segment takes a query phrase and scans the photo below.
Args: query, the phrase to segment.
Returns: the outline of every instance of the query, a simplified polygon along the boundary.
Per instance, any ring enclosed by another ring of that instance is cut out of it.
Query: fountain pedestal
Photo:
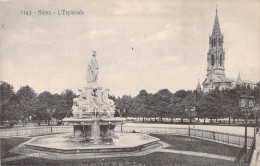
[[[125,118],[111,118],[101,119],[97,118],[97,120],[91,119],[84,119],[68,118],[64,118],[63,121],[67,125],[72,125],[73,127],[73,135],[76,140],[83,141],[89,141],[89,143],[95,144],[103,142],[112,142],[114,138],[118,138],[115,134],[114,129],[116,125],[120,125],[124,124],[125,120]]]
[[[115,108],[113,100],[108,98],[109,89],[105,89],[97,83],[88,83],[87,86],[79,90],[80,94],[78,98],[73,99],[73,105],[72,109],[73,117],[68,118],[64,118],[63,121],[66,125],[73,125],[75,139],[76,138],[79,140],[89,141],[89,143],[98,144],[105,141],[108,142],[112,142],[114,138],[118,138],[114,133],[115,125],[121,125],[127,120],[124,118],[114,118]]]

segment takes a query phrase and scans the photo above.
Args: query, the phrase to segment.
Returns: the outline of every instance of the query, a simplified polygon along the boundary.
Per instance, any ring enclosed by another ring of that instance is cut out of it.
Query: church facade
[[[239,74],[237,79],[230,78],[226,77],[225,72],[225,56],[226,58],[224,47],[223,49],[224,40],[224,36],[222,35],[218,19],[218,12],[216,9],[216,14],[212,33],[210,37],[209,38],[209,49],[207,55],[207,70],[206,79],[202,82],[203,88],[203,92],[208,92],[217,88],[220,90],[226,89],[230,89],[236,87],[236,85],[244,86],[248,86],[252,88],[256,87],[256,82],[250,81],[241,80],[240,74]]]

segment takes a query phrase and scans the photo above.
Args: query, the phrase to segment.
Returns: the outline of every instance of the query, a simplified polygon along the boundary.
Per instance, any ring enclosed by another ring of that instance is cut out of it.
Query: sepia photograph
[[[0,0],[0,165],[7,166],[132,166],[260,166],[260,0],[105,0]]]

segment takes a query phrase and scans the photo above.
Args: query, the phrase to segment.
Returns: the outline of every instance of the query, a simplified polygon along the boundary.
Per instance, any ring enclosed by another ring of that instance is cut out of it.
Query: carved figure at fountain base
[[[76,140],[83,141],[88,140],[92,137],[90,137],[91,133],[91,125],[74,125],[73,128],[74,132],[73,133],[74,138],[76,138]]]
[[[114,101],[108,98],[109,96],[109,89],[105,89],[97,83],[88,83],[84,89],[79,89],[80,95],[76,98],[73,99],[73,106],[72,108],[73,118],[64,118],[63,121],[67,124],[73,125],[74,135],[77,140],[81,140],[88,141],[91,143],[95,144],[103,141],[107,141],[111,142],[113,139],[117,138],[114,133],[115,124],[120,125],[124,124],[125,118],[114,118],[115,108]]]

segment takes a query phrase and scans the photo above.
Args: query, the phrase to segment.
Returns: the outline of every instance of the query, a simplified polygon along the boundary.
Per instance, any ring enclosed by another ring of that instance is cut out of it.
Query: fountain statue
[[[111,141],[116,137],[113,130],[114,130],[115,126],[124,123],[125,118],[114,118],[115,108],[114,101],[108,98],[110,89],[105,89],[97,83],[98,81],[98,64],[96,58],[96,53],[94,50],[90,60],[88,64],[87,73],[87,85],[83,89],[79,89],[80,94],[78,98],[73,98],[73,105],[72,109],[73,117],[71,118],[64,118],[63,121],[68,124],[73,125],[74,131],[74,137],[86,140],[93,143],[93,144],[97,144],[103,141]]]
[[[73,99],[72,111],[73,115],[72,117],[67,117],[63,119],[64,125],[68,125],[68,127],[73,126],[73,133],[70,132],[62,134],[57,134],[35,137],[24,143],[28,153],[30,150],[33,154],[38,153],[44,153],[41,157],[58,160],[61,159],[68,159],[93,158],[94,156],[101,157],[112,157],[122,153],[126,156],[136,155],[134,153],[140,153],[140,155],[148,154],[154,152],[150,149],[157,149],[162,147],[159,142],[159,139],[142,133],[128,133],[122,132],[122,126],[127,119],[119,117],[114,117],[115,109],[114,101],[109,98],[110,89],[104,88],[98,84],[98,64],[96,58],[96,52],[94,51],[88,66],[87,75],[87,84],[83,89],[79,89],[79,96]],[[118,132],[118,127],[116,129],[116,125],[121,125],[121,132]],[[116,135],[114,130],[117,130],[117,135]],[[147,152],[145,154],[141,151]],[[60,133],[57,130],[56,133]]]
[[[97,83],[98,75],[98,65],[97,61],[95,57],[96,57],[96,53],[95,51],[91,52],[93,53],[90,61],[88,65],[87,76],[87,82],[90,83]]]

